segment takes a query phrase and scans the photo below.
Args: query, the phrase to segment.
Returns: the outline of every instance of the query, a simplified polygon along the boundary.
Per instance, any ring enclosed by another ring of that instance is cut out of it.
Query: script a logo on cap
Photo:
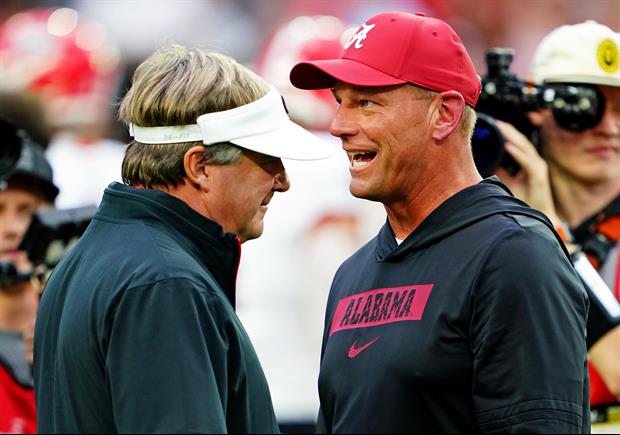
[[[374,28],[376,24],[368,25],[364,23],[361,29],[353,35],[345,45],[344,49],[348,49],[353,43],[355,43],[354,47],[358,49],[363,47],[362,41],[367,38],[368,32]]]

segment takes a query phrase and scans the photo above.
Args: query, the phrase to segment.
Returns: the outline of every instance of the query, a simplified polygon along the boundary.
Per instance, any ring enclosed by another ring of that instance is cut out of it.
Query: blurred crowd
[[[331,92],[294,90],[287,77],[293,65],[300,61],[332,57],[341,50],[343,42],[367,16],[386,10],[419,11],[446,21],[460,34],[481,76],[486,72],[484,53],[490,47],[514,48],[513,73],[525,78],[536,46],[546,33],[559,26],[592,19],[617,31],[620,27],[620,4],[615,0],[582,1],[578,0],[481,0],[474,2],[455,0],[343,0],[338,2],[325,0],[210,0],[110,2],[106,1],[29,1],[5,0],[0,6],[0,116],[24,130],[45,155],[50,168],[25,167],[24,172],[40,180],[25,213],[31,215],[40,207],[51,206],[68,209],[98,204],[108,183],[121,180],[120,169],[129,134],[116,118],[117,104],[128,88],[134,68],[163,42],[172,41],[218,50],[239,60],[277,87],[285,98],[291,119],[329,140],[340,142],[326,132],[335,109]],[[343,152],[310,166],[287,160],[291,191],[274,200],[266,217],[263,237],[244,245],[238,279],[238,312],[256,348],[268,380],[278,420],[286,432],[311,432],[319,405],[316,386],[327,293],[337,266],[373,236],[386,220],[382,205],[356,199],[348,193],[348,160]],[[3,313],[21,310],[19,326],[5,328],[12,334],[31,335],[34,312],[31,295],[40,293],[40,282],[28,280],[28,297],[20,296],[9,311],[5,309],[17,291],[0,293],[0,329],[4,328]],[[26,393],[32,382],[25,364],[12,364]],[[25,432],[32,428],[27,421],[16,421],[12,427],[0,427],[0,431]],[[5,260],[17,250],[17,242],[7,248],[0,243],[0,260]],[[40,183],[58,188],[58,197],[41,194]],[[23,346],[11,345],[11,352],[29,353]],[[0,349],[0,362],[13,358],[5,353]],[[17,239],[25,233],[25,227],[13,231]],[[10,341],[0,336],[0,348]],[[5,225],[0,234],[10,231]]]

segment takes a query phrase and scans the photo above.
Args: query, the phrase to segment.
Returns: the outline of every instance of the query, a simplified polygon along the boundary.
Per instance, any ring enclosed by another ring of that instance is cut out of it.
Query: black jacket
[[[132,188],[114,182],[106,191],[101,205],[86,233],[56,268],[46,286],[39,311],[35,336],[35,382],[39,432],[84,433],[200,433],[249,432],[270,433],[278,431],[267,383],[253,347],[234,311],[235,283],[241,248],[235,235],[223,233],[220,226],[198,214],[181,201],[163,192]]]
[[[344,263],[335,275],[328,302],[319,383],[321,405],[318,432],[351,433],[541,432],[576,433],[589,431],[588,381],[585,333],[588,299],[562,245],[547,218],[511,196],[495,177],[459,192],[439,206],[399,247],[388,223],[379,234]]]

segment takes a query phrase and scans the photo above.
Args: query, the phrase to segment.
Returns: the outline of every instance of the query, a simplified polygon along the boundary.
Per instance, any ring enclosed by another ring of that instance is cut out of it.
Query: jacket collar
[[[115,219],[137,219],[171,233],[182,247],[208,270],[220,286],[233,306],[235,306],[236,281],[240,258],[240,241],[236,235],[223,232],[223,228],[215,222],[201,215],[179,199],[162,191],[135,188],[115,182],[108,186],[95,218],[99,216]]]
[[[393,231],[388,220],[379,233],[377,238],[376,261],[398,261],[403,257],[413,252],[427,247],[476,222],[497,214],[511,213],[528,216],[541,222],[553,230],[553,226],[545,215],[538,211],[531,208],[525,203],[513,197],[509,189],[495,175],[485,179],[479,183],[464,189],[449,198],[432,211],[420,225],[410,233],[401,244],[397,245]]]

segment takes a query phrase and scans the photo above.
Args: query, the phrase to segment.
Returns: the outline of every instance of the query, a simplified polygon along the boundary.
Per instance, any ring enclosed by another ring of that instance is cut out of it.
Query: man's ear
[[[209,178],[207,172],[207,167],[204,155],[204,146],[199,145],[191,148],[184,155],[183,163],[187,179],[191,183],[205,191],[209,190]]]
[[[441,93],[436,100],[437,108],[433,116],[432,133],[432,138],[439,142],[445,139],[458,128],[463,117],[465,106],[465,102],[463,97],[458,91],[447,91]]]

